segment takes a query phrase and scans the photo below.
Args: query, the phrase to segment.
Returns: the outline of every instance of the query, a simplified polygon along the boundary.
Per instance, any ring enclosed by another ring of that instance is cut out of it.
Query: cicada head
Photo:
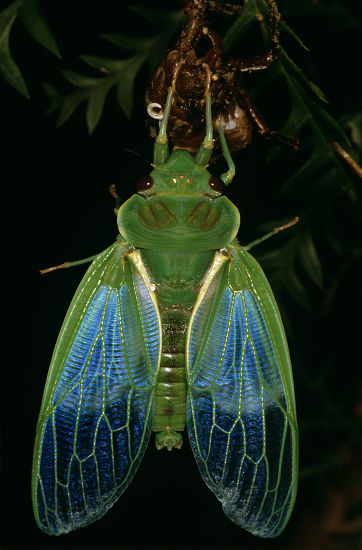
[[[137,185],[137,193],[121,206],[118,213],[118,226],[121,234],[129,243],[138,248],[165,251],[200,251],[221,249],[235,239],[239,226],[240,219],[238,209],[223,195],[224,185],[230,182],[234,173],[230,156],[227,151],[225,157],[230,167],[228,172],[219,178],[211,174],[207,168],[213,146],[213,138],[210,93],[206,99],[206,136],[194,157],[189,152],[182,149],[175,149],[168,156],[167,133],[167,121],[171,108],[173,91],[171,87],[168,95],[164,115],[154,149],[154,168],[149,175],[141,179]]]

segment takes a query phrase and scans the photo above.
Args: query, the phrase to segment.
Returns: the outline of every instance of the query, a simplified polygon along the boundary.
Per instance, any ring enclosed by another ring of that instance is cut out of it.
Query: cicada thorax
[[[149,175],[151,185],[145,191],[133,196],[121,206],[118,215],[118,225],[121,235],[134,247],[153,251],[168,252],[189,252],[196,253],[223,248],[236,237],[240,222],[239,213],[234,204],[213,187],[214,179],[204,166],[199,166],[187,151],[179,149],[173,151],[165,163],[155,168]]]

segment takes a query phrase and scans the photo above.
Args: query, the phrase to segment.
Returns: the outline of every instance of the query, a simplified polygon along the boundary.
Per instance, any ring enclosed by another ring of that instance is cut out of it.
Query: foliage
[[[27,30],[34,39],[45,48],[55,55],[61,57],[55,40],[46,22],[43,17],[36,0],[16,0],[0,13],[0,73],[7,81],[12,86],[19,92],[28,97],[29,96],[27,88],[20,71],[13,58],[9,48],[9,38],[14,23],[17,17],[19,18]]]

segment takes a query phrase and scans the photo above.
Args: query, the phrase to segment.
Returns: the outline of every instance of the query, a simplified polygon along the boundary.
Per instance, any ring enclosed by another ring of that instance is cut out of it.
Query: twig
[[[352,158],[350,154],[345,151],[338,142],[334,141],[332,143],[331,141],[331,146],[332,150],[344,160],[350,167],[355,174],[361,179],[362,179],[362,167]]]

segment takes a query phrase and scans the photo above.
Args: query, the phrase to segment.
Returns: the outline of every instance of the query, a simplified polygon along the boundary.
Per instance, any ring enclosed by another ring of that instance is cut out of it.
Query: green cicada
[[[275,537],[284,529],[292,510],[297,488],[297,426],[292,374],[287,344],[279,312],[269,285],[258,262],[236,240],[239,224],[239,211],[223,194],[224,185],[230,182],[234,174],[234,168],[222,131],[218,128],[228,171],[219,178],[211,175],[206,168],[213,145],[210,94],[206,98],[206,136],[195,156],[179,148],[168,155],[167,124],[174,92],[171,87],[154,150],[154,170],[138,184],[137,193],[121,206],[118,213],[119,236],[115,243],[95,258],[82,280],[68,311],[55,348],[46,384],[37,428],[34,454],[32,491],[35,516],[40,528],[48,534],[62,534],[95,521],[105,514],[130,483],[143,456],[152,431],[156,434],[156,448],[180,448],[185,425],[202,478],[220,501],[227,516],[238,525],[260,537]]]

